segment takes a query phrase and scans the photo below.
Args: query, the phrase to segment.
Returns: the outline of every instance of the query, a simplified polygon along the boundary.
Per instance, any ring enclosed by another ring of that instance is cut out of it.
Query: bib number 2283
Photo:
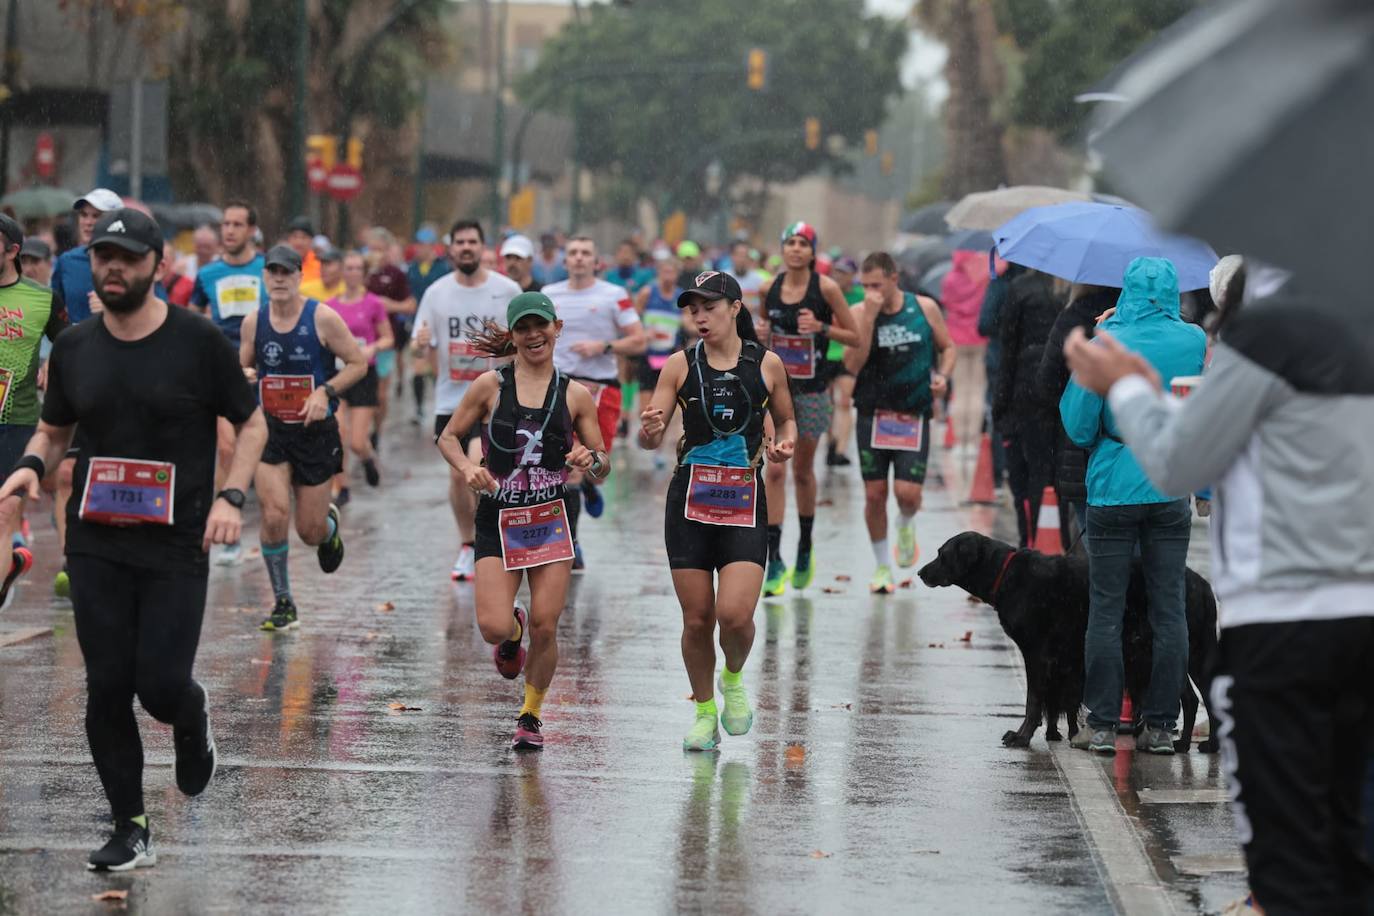
[[[507,572],[573,559],[574,550],[563,500],[559,499],[536,505],[500,509],[498,518],[503,564]]]
[[[108,525],[126,525],[145,524],[172,525],[174,520],[174,505],[175,467],[172,463],[137,459],[92,457],[89,462],[78,516],[84,521]]]
[[[690,465],[691,473],[684,510],[685,519],[701,523],[733,527],[754,527],[756,518],[757,488],[755,473],[752,468],[739,468],[704,465]]]

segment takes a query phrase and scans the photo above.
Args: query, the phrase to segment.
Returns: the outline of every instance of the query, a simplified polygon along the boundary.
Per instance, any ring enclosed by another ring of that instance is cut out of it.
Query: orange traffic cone
[[[951,418],[946,418],[946,428],[943,446],[946,451],[951,451],[955,448],[956,440],[954,426]]]
[[[1059,510],[1056,495],[1053,487],[1045,487],[1038,518],[1037,531],[1033,548],[1042,553],[1052,555],[1063,555],[1063,549],[1060,534]]]
[[[972,481],[969,497],[969,501],[976,503],[995,504],[997,500],[993,480],[993,468],[990,436],[986,433],[982,433],[979,454]]]

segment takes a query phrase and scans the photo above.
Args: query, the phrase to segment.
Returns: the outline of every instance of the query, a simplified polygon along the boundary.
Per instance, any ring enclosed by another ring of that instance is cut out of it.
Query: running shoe
[[[720,714],[720,723],[728,734],[735,736],[747,734],[752,726],[753,714],[745,688],[742,684],[732,687],[726,686],[722,677],[718,679],[718,689],[723,699],[723,707]]]
[[[578,574],[584,573],[586,568],[580,543],[574,542],[574,556],[571,571]]]
[[[317,548],[317,557],[321,570],[327,574],[335,572],[340,566],[345,554],[345,550],[341,535],[341,514],[337,505],[331,503],[328,512],[328,516],[333,519],[335,531],[333,536],[320,544]]]
[[[894,556],[899,567],[908,568],[914,566],[919,555],[919,549],[916,541],[914,525],[897,528],[897,540],[894,552]]]
[[[542,750],[544,743],[544,738],[542,734],[542,721],[532,713],[524,713],[517,719],[517,726],[512,741],[512,748],[516,750]]]
[[[138,868],[154,866],[158,860],[151,842],[150,830],[130,820],[116,820],[111,837],[102,848],[92,853],[88,859],[88,870],[95,871],[123,872]]]
[[[237,543],[224,545],[220,552],[216,560],[217,565],[226,567],[240,565],[242,561],[242,551],[241,544]]]
[[[526,657],[526,650],[522,644],[527,618],[525,610],[517,604],[513,609],[513,614],[520,627],[520,638],[505,641],[493,647],[493,657],[496,669],[506,679],[516,679],[523,669]]]
[[[600,518],[604,511],[605,503],[598,487],[589,480],[584,479],[581,485],[581,492],[583,496],[584,506],[589,516],[593,518]]]
[[[1161,728],[1147,724],[1136,739],[1136,750],[1155,755],[1175,755],[1172,730]]]
[[[380,474],[374,459],[366,459],[362,461],[362,466],[366,481],[370,487],[375,487],[379,485],[380,481]]]
[[[768,597],[776,597],[783,595],[788,583],[789,573],[785,564],[780,557],[769,561],[766,577],[763,588],[764,595]]]
[[[70,578],[68,570],[65,566],[57,573],[54,579],[53,586],[54,593],[57,597],[66,598],[70,598]]]
[[[813,582],[815,570],[814,554],[808,548],[806,552],[798,551],[797,565],[791,570],[790,579],[792,587],[796,590],[803,590]]]
[[[31,529],[28,519],[24,518],[19,529],[14,532],[12,536],[12,548],[23,547],[27,547],[32,537]]]
[[[260,624],[260,629],[266,631],[284,631],[297,628],[299,624],[296,607],[290,597],[282,597],[277,600],[271,615]]]
[[[1114,728],[1094,728],[1083,726],[1070,741],[1071,748],[1086,750],[1106,756],[1113,756],[1116,751],[1116,737]]]
[[[874,594],[891,594],[895,591],[895,587],[890,567],[886,565],[878,566],[869,582],[870,592]]]
[[[698,714],[691,729],[683,739],[683,751],[709,751],[717,749],[721,741],[721,737],[716,716]]]
[[[13,549],[11,567],[0,588],[0,610],[6,609],[12,601],[14,593],[12,589],[19,577],[25,574],[32,568],[34,560],[32,554],[27,547],[20,546]]]
[[[351,500],[349,488],[343,486],[334,498],[334,504],[340,507],[347,505]]]
[[[211,727],[208,705],[208,690],[202,686],[204,702],[197,728],[188,730],[175,725],[173,731],[176,757],[175,770],[177,786],[183,794],[194,797],[202,792],[214,776],[217,764],[216,747]]]
[[[464,544],[451,570],[451,580],[461,582],[470,581],[475,578],[475,551],[472,545]]]

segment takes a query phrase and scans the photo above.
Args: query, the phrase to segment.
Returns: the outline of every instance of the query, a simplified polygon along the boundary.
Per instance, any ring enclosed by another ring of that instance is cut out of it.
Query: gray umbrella
[[[953,205],[953,201],[942,201],[923,206],[903,216],[899,223],[900,230],[904,233],[935,236],[945,234],[948,230],[944,220],[945,215]]]
[[[1367,276],[1358,267],[1374,248],[1374,184],[1369,176],[1374,153],[1374,3],[1364,0],[1233,0],[1204,6],[1167,40],[1132,62],[1119,77],[1115,88],[1126,100],[1101,114],[1094,144],[1114,184],[1153,213],[1162,226],[1208,239],[1219,250],[1248,252],[1297,271],[1309,287],[1370,308]]]

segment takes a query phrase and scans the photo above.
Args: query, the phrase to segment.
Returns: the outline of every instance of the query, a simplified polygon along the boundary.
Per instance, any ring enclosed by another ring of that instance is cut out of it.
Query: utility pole
[[[493,107],[493,130],[491,164],[492,172],[490,195],[491,199],[490,232],[496,237],[504,220],[504,203],[502,189],[505,167],[505,141],[506,119],[505,102],[506,80],[506,53],[509,0],[500,0],[500,7],[496,15],[496,56]]]
[[[292,127],[287,155],[288,161],[287,176],[288,208],[287,219],[292,219],[304,212],[306,185],[304,150],[307,125],[307,72],[309,60],[309,38],[307,0],[295,0],[296,23],[294,71],[294,99]]]

